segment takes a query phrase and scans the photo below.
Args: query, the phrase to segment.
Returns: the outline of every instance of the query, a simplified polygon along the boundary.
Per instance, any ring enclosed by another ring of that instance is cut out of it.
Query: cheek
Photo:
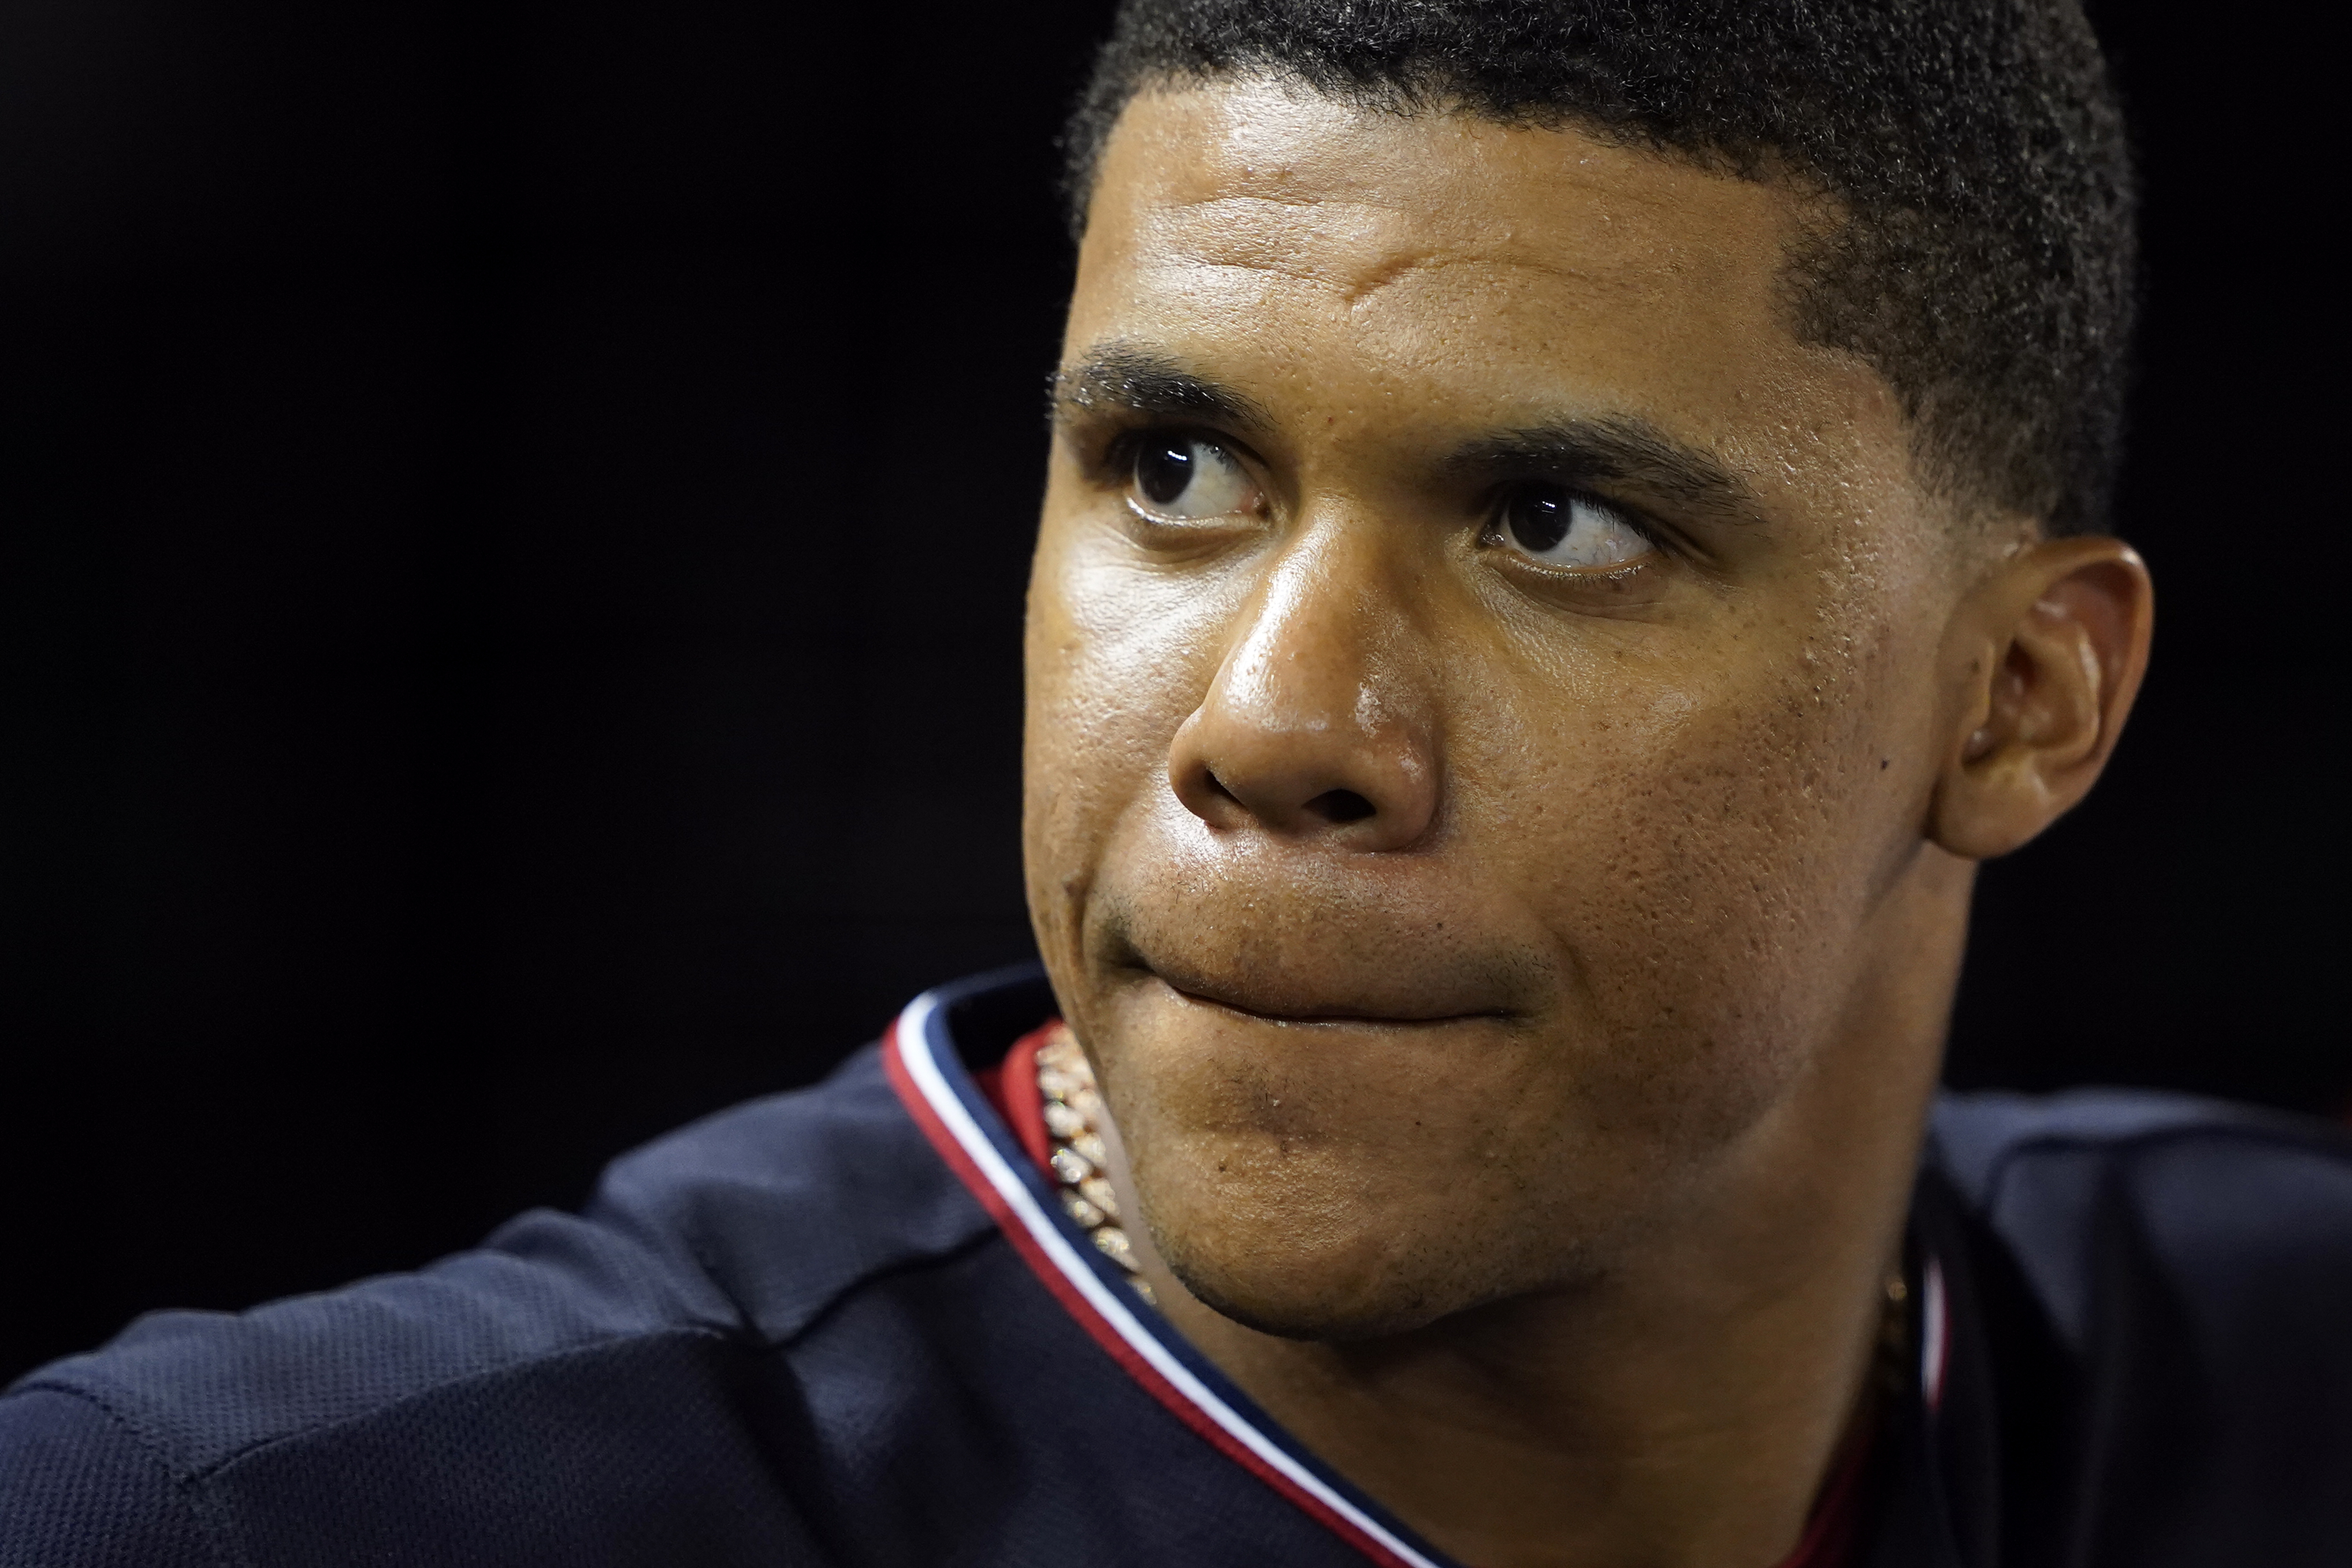
[[[1221,654],[1220,634],[1243,587],[1175,579],[1140,567],[1079,521],[1048,518],[1033,572],[1025,651],[1024,842],[1034,913],[1041,922],[1065,918],[1119,821],[1164,786],[1167,758],[1175,731],[1202,701]]]
[[[1559,688],[1569,699],[1535,725],[1519,719],[1515,744],[1485,747],[1487,768],[1511,770],[1510,801],[1484,830],[1517,849],[1519,896],[1556,942],[1560,971],[1570,977],[1559,1061],[1595,1120],[1658,1135],[1714,1142],[1748,1124],[1779,1095],[1830,1032],[1853,983],[1885,857],[1912,838],[1908,804],[1875,761],[1890,721],[1882,695],[1899,676],[1890,639],[1825,660],[1798,651],[1712,658],[1691,668],[1738,672],[1733,678],[1675,679],[1668,670],[1595,668]]]

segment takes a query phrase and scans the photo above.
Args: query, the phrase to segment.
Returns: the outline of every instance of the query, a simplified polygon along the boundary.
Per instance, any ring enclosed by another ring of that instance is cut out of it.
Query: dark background
[[[1043,447],[1038,411],[1066,278],[1049,141],[1106,6],[804,8],[744,0],[469,5],[24,0],[0,22],[0,1378],[103,1337],[148,1305],[228,1307],[429,1259],[531,1203],[574,1204],[611,1154],[702,1110],[814,1077],[926,984],[1027,953],[1016,850],[1019,602]],[[2239,6],[2226,33],[2168,29],[2157,7],[2100,12],[2137,116],[2148,184],[2149,317],[2123,521],[2164,584],[2155,672],[2114,772],[2089,807],[1985,879],[1951,1070],[1965,1084],[2162,1083],[2340,1114],[2352,1067],[2321,1009],[2346,924],[2332,897],[2342,841],[2324,742],[2337,712],[2339,576],[2314,556],[2334,493],[2315,332],[2339,266],[2314,218],[2322,100],[2294,84],[2294,47]]]

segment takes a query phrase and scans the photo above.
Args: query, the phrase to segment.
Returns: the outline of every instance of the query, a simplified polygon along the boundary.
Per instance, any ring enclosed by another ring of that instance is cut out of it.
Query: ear
[[[1966,597],[1954,618],[1941,652],[1946,693],[1946,754],[1930,808],[1927,836],[1951,853],[1976,860],[2003,855],[2029,841],[2087,794],[2110,756],[2146,669],[2152,626],[2152,586],[2146,565],[2133,550],[2113,538],[2082,537],[2040,542],[2011,555]]]

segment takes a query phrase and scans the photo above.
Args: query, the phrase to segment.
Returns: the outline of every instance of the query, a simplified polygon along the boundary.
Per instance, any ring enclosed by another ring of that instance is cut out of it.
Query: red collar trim
[[[1050,1173],[1051,1138],[1044,1118],[1044,1098],[1037,1085],[1037,1053],[1060,1020],[1052,1020],[1015,1041],[999,1066],[982,1069],[971,1074],[993,1107],[997,1110],[1021,1146],[1042,1173]]]

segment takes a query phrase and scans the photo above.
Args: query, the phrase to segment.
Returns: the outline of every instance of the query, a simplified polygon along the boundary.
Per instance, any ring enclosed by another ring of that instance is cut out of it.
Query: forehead
[[[1853,357],[1798,342],[1783,321],[1780,273],[1801,215],[1789,193],[1559,129],[1509,128],[1463,114],[1387,112],[1265,80],[1244,79],[1141,95],[1127,109],[1103,153],[1069,321],[1071,349],[1130,339],[1251,380],[1264,398],[1307,397],[1369,419],[1370,398],[1390,412],[1507,424],[1518,412],[1635,414],[1721,451],[1739,468],[1786,461],[1785,441],[1837,426],[1849,450],[1871,435],[1906,444],[1885,384]]]

